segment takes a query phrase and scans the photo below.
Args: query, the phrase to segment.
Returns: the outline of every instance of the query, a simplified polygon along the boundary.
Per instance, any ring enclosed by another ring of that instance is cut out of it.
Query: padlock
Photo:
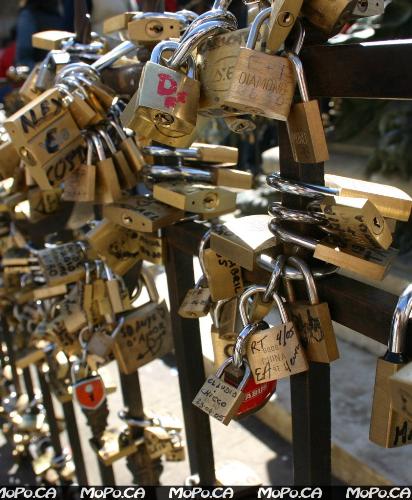
[[[71,373],[72,379],[73,394],[81,408],[85,410],[97,410],[106,400],[106,393],[102,377],[98,374],[93,375],[85,364],[80,361],[73,364]]]
[[[108,296],[113,313],[116,314],[121,313],[125,311],[125,304],[129,303],[130,304],[128,300],[125,300],[122,291],[126,289],[127,299],[128,299],[128,293],[123,281],[120,277],[114,275],[114,274],[110,267],[105,262],[104,264],[105,272],[106,276],[105,283],[107,295]]]
[[[132,437],[128,428],[121,430],[111,429],[107,429],[103,432],[98,444],[97,442],[91,441],[92,446],[100,461],[106,466],[110,466],[114,463],[122,458],[127,457],[137,452],[139,445],[143,444],[143,438],[135,439]]]
[[[209,287],[211,298],[213,302],[224,299],[229,299],[239,294],[243,291],[243,282],[242,269],[235,262],[216,253],[211,249],[209,248],[204,251],[203,262],[204,260],[204,266],[207,272],[208,287]]]
[[[92,284],[92,310],[91,321],[96,322],[105,321],[110,324],[114,321],[114,314],[106,286],[105,281],[103,262],[98,258],[95,262],[95,275]]]
[[[268,215],[260,214],[262,215],[252,215],[231,220],[212,229],[210,244],[210,248],[220,255],[230,259],[243,268],[253,271],[256,266],[256,257],[261,253],[279,245],[279,239],[269,230],[268,225],[271,219]]]
[[[139,233],[112,223],[105,218],[97,224],[95,228],[90,231],[86,234],[86,238],[90,245],[90,249],[89,253],[91,258],[99,256],[110,266],[113,272],[119,275],[123,275],[137,263],[141,259]]]
[[[9,141],[5,141],[0,146],[0,181],[14,176],[19,166],[20,162],[20,157],[13,142]]]
[[[117,336],[119,334],[122,327],[124,323],[124,317],[122,317],[115,326],[113,330],[109,335],[107,332],[107,327],[102,327],[98,328],[91,333],[91,337],[87,344],[87,352],[94,355],[106,360],[111,353]]]
[[[333,233],[344,240],[366,248],[382,248],[387,251],[392,242],[392,236],[389,228],[381,214],[372,202],[364,198],[342,198],[338,196],[328,196],[319,201],[319,206],[327,221],[326,229]]]
[[[135,309],[124,316],[124,323],[116,339],[113,350],[116,359],[119,365],[120,371],[125,374],[129,374],[134,372],[139,368],[159,357],[163,356],[171,351],[173,347],[173,341],[172,337],[170,316],[165,300],[160,301],[153,278],[144,266],[142,268],[142,274],[150,298],[149,302]]]
[[[154,185],[153,192],[153,197],[158,200],[169,205],[182,210],[205,215],[218,213],[220,214],[234,211],[236,207],[236,194],[226,189],[198,183],[190,185],[183,182],[163,182]]]
[[[55,86],[59,90],[63,97],[63,102],[68,108],[79,129],[84,129],[89,125],[94,123],[97,115],[95,110],[87,103],[87,93],[84,91],[84,97],[78,92],[71,92],[68,86],[61,83]]]
[[[225,105],[247,113],[259,115],[278,120],[287,121],[296,85],[292,64],[287,58],[268,54],[254,50],[258,33],[263,23],[271,15],[271,7],[260,12],[256,17],[251,26],[246,46],[241,48],[231,82],[230,88],[224,101]]]
[[[60,49],[63,43],[75,37],[75,33],[59,30],[49,30],[47,31],[37,32],[32,35],[32,45],[34,48],[41,49],[49,51],[56,49]]]
[[[396,411],[393,403],[402,410],[403,406],[402,394],[395,382],[392,386],[391,377],[398,373],[407,364],[406,349],[406,337],[408,321],[412,308],[412,285],[408,285],[399,297],[392,320],[387,353],[377,360],[375,384],[372,407],[369,438],[374,443],[387,448],[399,447],[412,443],[412,419]]]
[[[391,248],[388,250],[365,248],[358,245],[342,241],[336,242],[328,238],[321,240],[300,235],[282,227],[273,219],[269,225],[271,231],[284,243],[291,243],[314,251],[313,257],[355,273],[364,276],[369,279],[382,280],[387,272],[397,253],[395,249]]]
[[[315,281],[308,265],[301,259],[297,257],[289,257],[288,262],[290,264],[301,272],[306,285],[309,301],[296,301],[289,297],[287,308],[292,321],[299,335],[308,360],[321,363],[330,363],[339,358],[339,353],[328,305],[326,302],[320,303],[316,287]]]
[[[120,186],[124,189],[130,189],[135,187],[137,183],[137,179],[135,175],[130,168],[130,167],[122,150],[121,149],[117,149],[109,134],[103,129],[99,128],[98,132],[102,137],[109,150],[111,158],[112,158],[115,166]]]
[[[374,204],[383,217],[392,218],[398,220],[405,221],[409,220],[412,207],[412,199],[407,193],[400,189],[393,186],[340,176],[329,174],[325,174],[325,183],[330,192],[324,194],[331,194],[343,197],[366,198]]]
[[[382,14],[384,10],[384,2],[381,0],[372,1],[364,0],[306,0],[302,7],[302,13],[312,25],[329,35],[331,37],[338,33],[342,29],[344,25],[360,17],[364,17],[367,15],[375,15]]]
[[[290,52],[286,55],[292,63],[295,73],[302,102],[294,103],[291,108],[287,121],[287,129],[294,160],[299,163],[319,163],[329,160],[329,155],[319,105],[316,99],[310,101],[302,63],[297,55]]]
[[[95,202],[103,204],[112,203],[116,200],[121,198],[121,189],[112,157],[106,157],[106,156],[102,142],[96,134],[92,134],[91,137],[97,153],[98,159],[96,163],[96,179]]]
[[[131,229],[136,231],[153,233],[161,228],[169,226],[185,217],[183,211],[161,203],[148,196],[131,196],[121,199],[113,204],[105,205],[103,209],[103,216],[114,223]]]
[[[56,246],[55,248],[48,248],[37,252],[38,261],[48,285],[53,285],[74,283],[84,275],[84,268],[83,264],[86,258],[84,244],[80,242],[73,242]]]
[[[203,275],[195,285],[194,289],[189,289],[186,294],[178,311],[179,316],[186,318],[198,318],[206,316],[209,312],[211,303],[210,289],[206,286],[206,279]]]
[[[152,233],[146,233],[142,232],[138,233],[139,251],[141,259],[154,264],[161,265],[165,265],[166,259],[166,244],[165,240],[162,235],[160,229],[156,232]]]
[[[215,36],[209,38],[198,47],[197,60],[199,67],[199,76],[201,87],[200,92],[199,113],[206,116],[224,116],[234,112],[227,109],[224,104],[233,76],[235,69],[240,47],[245,45],[249,30],[245,28],[240,30],[232,31]]]
[[[156,146],[146,146],[142,148],[142,152],[149,163],[154,163],[152,157],[167,157],[180,158],[190,164],[196,163],[204,166],[205,163],[215,164],[219,166],[225,166],[237,165],[238,161],[238,148],[212,144],[198,143],[194,142],[190,148],[171,148]]]
[[[145,164],[144,158],[133,137],[126,135],[126,133],[123,129],[121,125],[114,120],[110,121],[110,126],[114,129],[120,140],[120,148],[123,152],[133,172],[138,176],[142,168]]]
[[[154,460],[160,458],[165,454],[171,452],[173,448],[171,437],[167,431],[167,430],[160,426],[148,426],[144,428],[144,440],[147,451],[151,459]]]
[[[139,89],[136,99],[132,99],[121,116],[123,126],[133,129],[140,135],[170,146],[188,147],[193,141],[191,134],[195,131],[197,119],[197,112],[200,90],[200,83],[196,78],[194,62],[190,55],[188,59],[189,69],[187,75],[180,71],[171,69],[161,64],[162,54],[166,50],[175,49],[180,45],[176,42],[160,42],[152,52],[151,60],[146,63],[141,77]],[[133,117],[129,122],[128,116]]]
[[[272,0],[271,12],[268,29],[268,33],[266,41],[266,47],[270,52],[274,52],[278,51],[290,32],[298,18],[304,0]]]
[[[93,143],[91,139],[87,137],[87,149],[86,162],[79,165],[66,177],[64,184],[64,189],[62,199],[66,201],[89,202],[94,201],[95,196],[96,174],[96,167],[93,163]]]
[[[292,322],[290,321],[281,298],[276,292],[272,292],[272,300],[278,309],[280,318],[280,323],[269,328],[265,322],[255,323],[250,323],[247,307],[247,302],[249,298],[258,293],[266,293],[266,287],[254,285],[244,291],[240,298],[239,310],[244,328],[238,337],[234,355],[235,365],[239,367],[239,349],[243,347],[247,339],[246,354],[254,380],[258,384],[269,382],[294,375],[308,370],[309,366],[298,335]],[[251,324],[266,325],[254,329],[251,333],[246,327]]]
[[[37,222],[42,220],[50,215],[50,214],[55,213],[61,208],[62,190],[58,188],[43,190],[36,187],[29,190],[27,195],[30,211],[30,221]]]
[[[174,38],[178,40],[186,24],[184,17],[176,13],[162,12],[137,12],[132,19],[128,20],[127,28],[128,38],[133,41],[143,44],[151,43],[149,44],[157,43],[163,40]]]
[[[215,375],[210,375],[205,382],[195,397],[192,403],[207,414],[227,426],[233,418],[246,397],[244,390],[251,374],[247,361],[244,361],[244,372],[241,380],[237,387],[225,382],[223,378],[225,371],[233,362],[233,357],[230,357],[220,366]]]

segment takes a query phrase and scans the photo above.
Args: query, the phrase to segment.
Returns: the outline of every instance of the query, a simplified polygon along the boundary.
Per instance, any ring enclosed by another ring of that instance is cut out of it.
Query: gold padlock
[[[114,203],[104,206],[103,211],[103,216],[114,223],[131,229],[137,231],[151,233],[163,227],[169,226],[183,218],[184,211],[176,209],[145,196],[134,196],[121,199]]]
[[[253,271],[256,265],[255,261],[257,256],[263,251],[275,247],[279,244],[279,239],[269,230],[268,225],[271,219],[269,215],[253,215],[231,220],[222,225],[213,228],[211,235],[210,248],[217,253],[230,259],[249,271]]]
[[[183,19],[175,14],[166,12],[159,13],[155,12],[147,12],[143,13],[139,12],[133,16],[133,18],[128,20],[127,29],[129,39],[143,44],[146,43],[157,43],[163,40],[174,38],[178,40],[185,26]]]
[[[292,65],[287,58],[268,54],[254,50],[258,34],[263,22],[271,15],[271,8],[267,8],[258,14],[252,24],[246,45],[246,47],[241,47],[229,90],[224,101],[225,105],[250,114],[255,114],[278,120],[286,121],[290,111],[296,83]]]
[[[375,383],[371,416],[369,439],[376,444],[388,448],[399,447],[412,443],[412,419],[403,413],[398,413],[393,404],[393,400],[397,408],[400,401],[402,410],[402,396],[396,383],[392,385],[391,378],[406,365],[406,330],[410,313],[412,308],[412,287],[410,284],[400,296],[393,315],[387,353],[377,360]]]
[[[236,207],[236,194],[226,189],[197,183],[191,185],[181,182],[162,182],[154,185],[153,191],[153,195],[155,199],[184,211],[204,214],[217,213],[225,213],[234,211]]]
[[[65,31],[55,30],[50,30],[46,31],[38,32],[32,35],[32,45],[34,48],[41,49],[49,51],[56,49],[60,49],[63,42],[75,37],[75,33]]]
[[[176,49],[180,44],[173,42],[161,42],[154,48],[150,61],[146,63],[141,77],[139,89],[135,98],[131,100],[121,116],[123,126],[133,129],[138,134],[167,145],[177,147],[187,147],[192,143],[197,121],[197,112],[200,90],[200,83],[195,77],[195,65],[193,59],[189,57],[190,70],[187,75],[180,71],[173,70],[164,65],[160,64],[163,51],[170,49]]]
[[[303,0],[273,0],[272,4],[267,37],[266,42],[267,49],[271,52],[277,52],[293,27],[300,13],[303,2]]]

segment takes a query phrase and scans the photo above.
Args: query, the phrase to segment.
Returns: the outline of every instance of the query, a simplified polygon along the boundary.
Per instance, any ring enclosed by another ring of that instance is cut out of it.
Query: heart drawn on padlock
[[[101,377],[98,375],[94,376],[88,377],[75,383],[73,387],[74,394],[80,406],[84,409],[90,410],[94,410],[98,408],[105,401],[106,397],[105,389],[103,381]]]

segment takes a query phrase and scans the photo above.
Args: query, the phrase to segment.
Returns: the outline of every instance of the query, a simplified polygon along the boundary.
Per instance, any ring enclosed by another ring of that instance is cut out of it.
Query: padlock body
[[[62,197],[63,200],[67,201],[90,202],[94,201],[95,195],[96,173],[96,166],[82,163],[77,167],[66,177],[64,185],[64,191]]]
[[[313,25],[331,36],[337,34],[341,29],[351,18],[351,14],[358,1],[356,0],[309,0],[304,2],[302,9],[302,13],[310,22]]]
[[[389,377],[397,373],[404,365],[400,364],[392,363],[381,358],[377,360],[375,384],[372,407],[369,439],[374,443],[386,448],[400,447],[408,444],[412,444],[412,420],[409,420],[394,410],[391,400]]]
[[[181,72],[172,70],[156,63],[149,61],[145,66],[142,74],[140,87],[136,99],[131,100],[121,117],[124,126],[132,129],[140,135],[174,147],[182,141],[187,141],[189,146],[193,140],[190,136],[195,129],[197,118],[197,111],[200,92],[200,82],[187,76]],[[128,110],[128,106],[133,108]]]
[[[234,262],[227,258],[225,258],[215,252],[210,248],[205,250],[204,255],[204,263],[208,276],[208,285],[213,303],[214,302],[224,299],[229,299],[234,297],[243,291],[243,282],[242,269]]]
[[[295,77],[291,61],[284,57],[276,56],[241,47],[231,83],[230,89],[225,100],[225,105],[251,114],[255,114],[282,121],[287,121],[295,89]]]
[[[101,406],[106,399],[106,394],[104,385],[101,377],[98,375],[96,376],[91,376],[77,381],[73,386],[73,393],[75,396],[77,401],[81,407],[87,410],[94,410]]]
[[[324,129],[317,99],[307,102],[294,103],[291,108],[287,121],[287,127],[293,155],[295,161],[301,163],[317,163],[327,161],[329,156]]]
[[[314,305],[303,301],[288,302],[287,307],[289,315],[298,333],[307,358],[310,361],[322,363],[329,363],[339,358],[339,353],[328,305],[326,302]]]
[[[391,397],[392,405],[395,411],[409,420],[412,421],[412,363],[409,363],[402,367],[393,375],[389,378]]]
[[[198,287],[200,288],[189,289],[179,309],[178,313],[181,317],[186,318],[198,318],[203,317],[207,315],[209,311],[211,302],[210,290],[207,288]]]

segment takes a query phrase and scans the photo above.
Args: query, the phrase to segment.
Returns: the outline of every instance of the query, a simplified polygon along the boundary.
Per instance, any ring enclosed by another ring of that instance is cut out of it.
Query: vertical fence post
[[[215,483],[215,477],[213,449],[209,417],[192,405],[192,401],[205,380],[205,375],[199,325],[199,320],[183,319],[178,315],[178,310],[187,290],[193,287],[194,279],[192,255],[181,252],[168,243],[168,253],[166,269],[170,302],[170,307],[176,362],[179,375],[179,380],[190,466],[192,474],[198,473],[201,485],[211,485]]]
[[[309,371],[292,376],[290,382],[291,388],[292,424],[293,446],[294,482],[297,485],[329,485],[331,481],[331,413],[330,390],[330,364],[309,363]],[[283,177],[296,180],[301,180],[324,185],[324,164],[304,165],[294,163],[285,123],[279,121],[280,172]],[[282,195],[282,204],[287,207],[301,209],[306,208],[307,200],[301,197],[289,195]],[[307,234],[308,227],[302,226],[298,229],[303,234]]]

